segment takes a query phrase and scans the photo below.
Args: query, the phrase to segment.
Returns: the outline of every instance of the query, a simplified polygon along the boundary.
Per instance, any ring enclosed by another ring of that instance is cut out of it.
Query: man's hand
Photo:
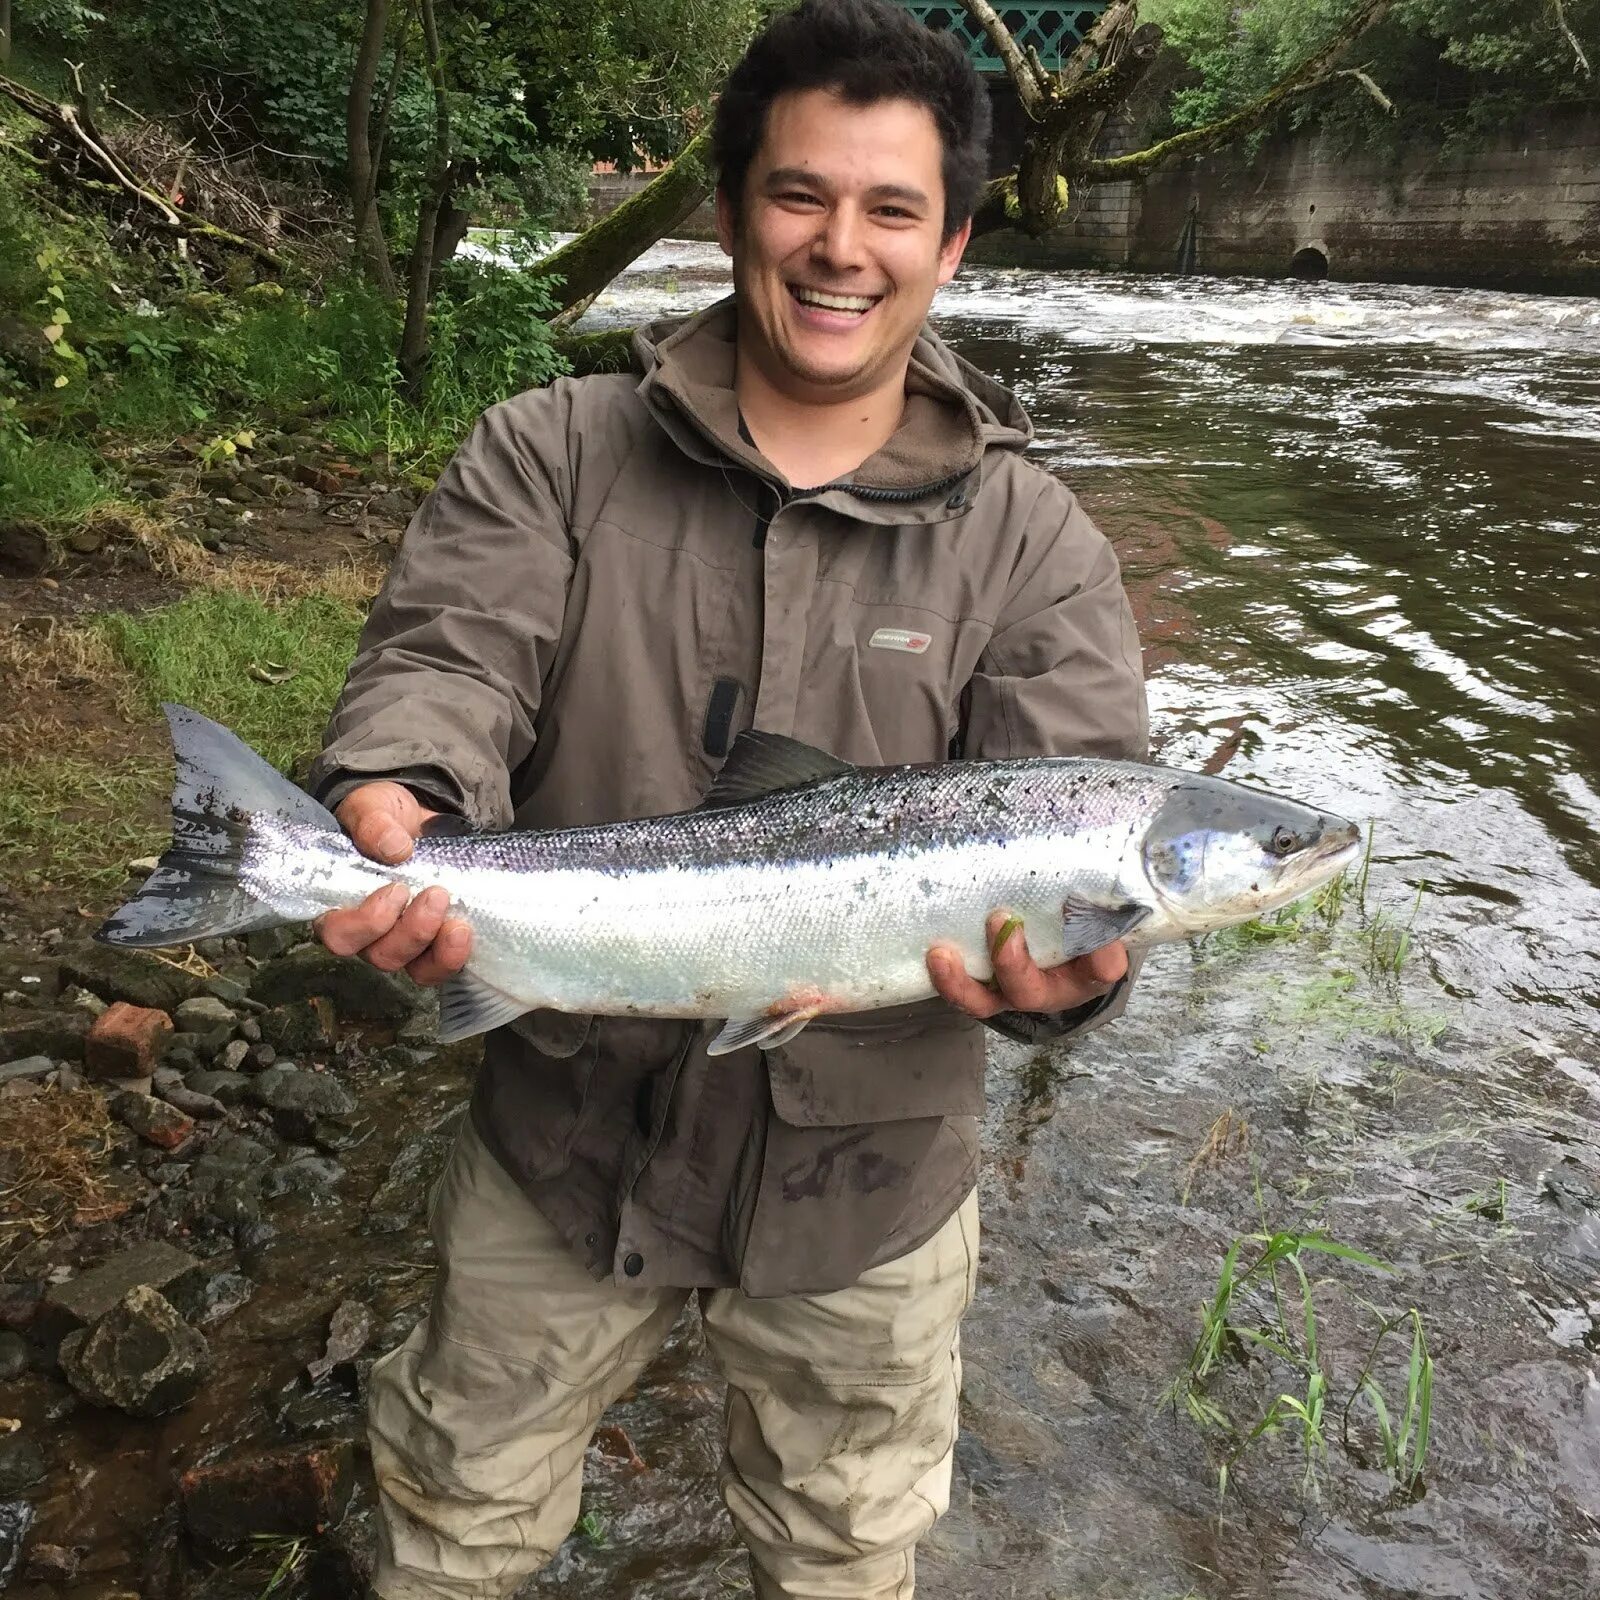
[[[1075,1009],[1105,994],[1128,972],[1128,953],[1120,939],[1048,970],[1039,967],[1028,951],[1021,923],[1004,911],[996,911],[987,922],[995,981],[983,985],[969,975],[960,951],[951,945],[937,945],[928,952],[927,967],[937,993],[957,1008],[982,1021],[1007,1009],[1052,1015]]]
[[[434,987],[462,969],[471,951],[471,929],[465,921],[446,916],[450,899],[444,888],[432,887],[411,898],[405,885],[396,883],[374,892],[356,907],[327,913],[313,925],[318,938],[336,955],[358,955],[380,970],[394,972],[404,968],[417,983]],[[386,864],[407,860],[426,822],[439,813],[424,807],[408,789],[394,782],[376,781],[353,790],[338,807],[335,815],[362,854]]]

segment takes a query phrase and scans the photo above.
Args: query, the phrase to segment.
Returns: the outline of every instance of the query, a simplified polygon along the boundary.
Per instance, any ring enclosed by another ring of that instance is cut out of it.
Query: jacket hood
[[[944,487],[976,470],[988,448],[1022,451],[1034,436],[1033,425],[1013,394],[957,356],[926,324],[913,347],[908,369],[906,413],[892,438],[850,476],[850,487],[904,495]],[[689,455],[705,460],[732,459],[786,488],[790,487],[774,466],[740,435],[734,383],[736,336],[735,298],[729,296],[693,316],[658,320],[634,331],[634,362],[642,377],[639,392],[663,426]]]

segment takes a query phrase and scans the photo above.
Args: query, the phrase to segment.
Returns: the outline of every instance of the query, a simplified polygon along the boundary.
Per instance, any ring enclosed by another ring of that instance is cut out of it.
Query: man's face
[[[971,224],[941,243],[944,203],[940,133],[927,107],[899,98],[857,107],[820,88],[780,95],[769,107],[765,135],[748,172],[738,224],[724,192],[717,191],[718,235],[731,257],[740,311],[741,355],[756,361],[770,384],[794,398],[822,403],[852,399],[899,377],[937,288],[954,276]]]

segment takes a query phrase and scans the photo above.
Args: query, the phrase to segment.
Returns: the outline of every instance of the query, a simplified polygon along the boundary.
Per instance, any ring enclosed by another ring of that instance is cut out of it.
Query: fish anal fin
[[[775,1049],[789,1042],[824,1008],[820,1005],[814,1004],[799,1008],[750,1018],[730,1018],[707,1047],[707,1055],[712,1056],[727,1054],[753,1045],[765,1050]]]
[[[470,972],[464,969],[447,980],[440,988],[440,1019],[437,1037],[440,1043],[450,1043],[489,1031],[512,1021],[532,1008],[525,1002],[506,994]]]
[[[1069,894],[1063,902],[1063,948],[1062,961],[1066,961],[1100,948],[1126,935],[1152,915],[1151,907],[1136,902],[1108,905]]]
[[[737,735],[730,752],[701,805],[703,809],[720,808],[755,801],[765,796],[837,777],[856,770],[852,765],[812,746],[780,735],[748,730]]]

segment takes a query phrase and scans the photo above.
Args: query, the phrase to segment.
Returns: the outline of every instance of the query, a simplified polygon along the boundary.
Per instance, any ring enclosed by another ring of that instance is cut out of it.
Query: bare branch
[[[1130,34],[1137,19],[1137,0],[1113,0],[1069,59],[1062,64],[1058,82],[1058,93],[1070,92],[1077,82],[1095,69],[1109,66],[1121,55],[1121,40]]]
[[[1395,115],[1396,109],[1392,101],[1363,68],[1352,68],[1333,73],[1330,77],[1349,77],[1354,79],[1367,91],[1386,114]]]
[[[1552,0],[1555,15],[1558,26],[1568,41],[1585,76],[1592,76],[1592,70],[1588,59],[1579,41],[1571,29],[1564,14],[1562,0]]]
[[[1033,65],[1026,59],[1006,25],[986,0],[961,0],[964,9],[984,30],[1005,66],[1025,111],[1032,118],[1037,118],[1048,93],[1049,83],[1035,72]]]

